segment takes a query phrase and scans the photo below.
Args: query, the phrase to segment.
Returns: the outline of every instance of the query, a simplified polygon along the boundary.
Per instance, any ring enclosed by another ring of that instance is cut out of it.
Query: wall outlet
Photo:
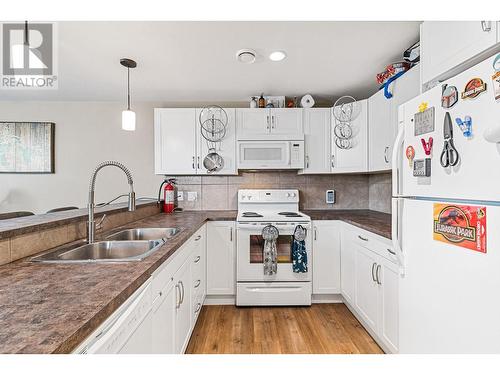
[[[184,192],[182,191],[178,191],[177,194],[177,200],[179,201],[183,201],[184,199]]]
[[[187,200],[190,201],[196,201],[197,199],[197,192],[188,192],[187,195]]]

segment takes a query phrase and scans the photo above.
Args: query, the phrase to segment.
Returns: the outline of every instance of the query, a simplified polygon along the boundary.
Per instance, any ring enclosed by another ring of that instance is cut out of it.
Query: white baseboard
[[[313,294],[312,297],[312,304],[329,303],[342,303],[344,302],[342,297],[341,294]]]
[[[204,302],[204,305],[235,305],[236,299],[234,295],[207,295]],[[344,302],[340,294],[327,294],[323,295],[313,294],[312,297],[312,304],[329,303],[342,303]]]
[[[235,305],[236,303],[236,299],[235,295],[207,295],[204,302],[204,305]]]

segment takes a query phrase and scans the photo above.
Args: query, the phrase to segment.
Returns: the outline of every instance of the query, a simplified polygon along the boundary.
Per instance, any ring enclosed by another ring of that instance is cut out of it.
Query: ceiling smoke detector
[[[256,55],[257,55],[255,51],[251,49],[241,49],[236,53],[236,57],[239,62],[247,64],[251,64],[255,62],[256,60]]]

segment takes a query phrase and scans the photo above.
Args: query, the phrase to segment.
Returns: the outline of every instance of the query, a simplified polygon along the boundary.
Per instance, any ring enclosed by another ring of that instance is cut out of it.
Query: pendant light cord
[[[131,68],[127,67],[127,100],[128,105],[127,110],[130,110],[130,69]]]

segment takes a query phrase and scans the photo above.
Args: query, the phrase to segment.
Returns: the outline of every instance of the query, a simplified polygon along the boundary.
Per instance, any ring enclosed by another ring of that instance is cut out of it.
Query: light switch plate
[[[182,191],[178,191],[177,194],[177,200],[179,201],[183,201],[184,199],[184,192]]]
[[[187,200],[190,201],[196,201],[197,199],[197,192],[188,192],[187,195]]]

